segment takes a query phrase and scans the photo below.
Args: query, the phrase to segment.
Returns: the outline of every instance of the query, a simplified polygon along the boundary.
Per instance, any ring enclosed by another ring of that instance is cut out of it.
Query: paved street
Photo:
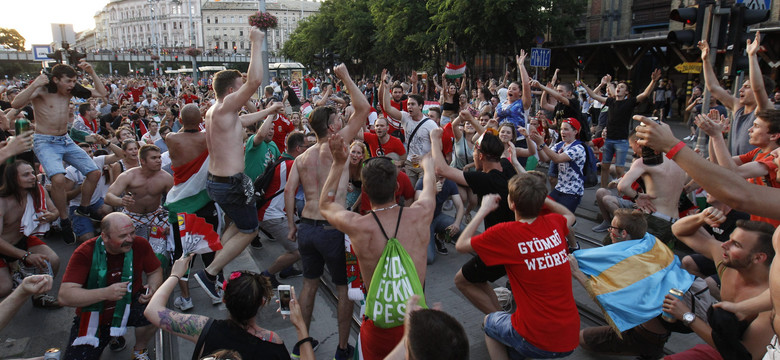
[[[29,301],[22,308],[8,327],[0,332],[0,359],[41,356],[50,346],[64,349],[72,321],[73,309],[45,310],[34,309]],[[453,315],[462,323],[468,334],[472,359],[488,359],[481,324],[483,315],[467,302],[454,285],[453,276],[470,255],[457,254],[452,245],[448,245],[451,254],[444,256],[438,255],[435,263],[429,267],[426,288],[426,296],[429,305],[439,302],[443,310]],[[316,354],[319,359],[331,359],[338,343],[335,307],[326,290],[321,288],[315,306],[311,328],[311,335],[320,341],[321,345]],[[283,251],[280,244],[264,238],[262,250],[249,248],[226,269],[226,273],[239,269],[261,271]],[[296,340],[295,328],[277,313],[275,304],[269,304],[258,315],[258,325],[276,331],[290,348]],[[577,233],[599,239],[604,235],[590,232],[597,210],[594,203],[595,189],[588,189],[578,212]],[[191,282],[190,287],[195,307],[190,312],[224,319],[227,315],[223,305],[213,306],[195,281]],[[195,345],[174,337],[171,343],[171,359],[189,359]],[[681,351],[701,342],[696,336],[675,334],[666,346],[672,351]],[[65,245],[57,238],[46,241],[63,258],[62,273],[74,247]],[[575,296],[579,304],[595,312],[599,311],[585,291],[575,282],[574,286]],[[596,356],[578,348],[568,359],[621,359],[630,357],[616,357]],[[107,350],[102,359],[127,358],[131,357],[129,349],[118,355]],[[677,122],[673,122],[673,129],[680,139],[686,135],[687,130]],[[302,278],[282,280],[282,283],[293,285],[300,292]],[[350,344],[356,344],[356,333],[352,331]],[[585,327],[595,325],[583,319],[581,326]],[[128,338],[128,349],[133,343],[132,334]],[[506,280],[502,279],[494,286],[503,286]],[[196,261],[195,269],[202,268],[200,261]],[[60,274],[55,288],[59,288]],[[171,303],[177,294],[178,290],[171,298]]]

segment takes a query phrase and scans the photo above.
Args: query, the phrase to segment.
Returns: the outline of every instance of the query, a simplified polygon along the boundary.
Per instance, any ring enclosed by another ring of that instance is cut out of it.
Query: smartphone
[[[290,285],[279,285],[277,288],[280,307],[280,313],[283,315],[290,315],[290,310],[291,290]]]

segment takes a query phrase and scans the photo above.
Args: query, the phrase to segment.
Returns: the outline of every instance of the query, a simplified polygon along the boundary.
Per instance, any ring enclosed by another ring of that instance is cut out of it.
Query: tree
[[[13,29],[0,28],[0,45],[6,45],[10,47],[19,51],[24,51],[25,38],[21,36],[17,30]]]

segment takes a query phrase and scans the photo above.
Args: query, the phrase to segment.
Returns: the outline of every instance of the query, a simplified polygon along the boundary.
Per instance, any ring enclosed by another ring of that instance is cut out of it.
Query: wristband
[[[168,276],[170,277],[168,278],[173,277],[174,277],[178,280],[176,281],[181,281],[181,277],[177,275],[173,274],[172,274]]]
[[[537,146],[541,149],[542,149],[547,146],[546,143],[542,142],[544,143],[542,143],[539,145]]]
[[[310,342],[314,339],[311,337],[307,337],[305,338],[300,340],[296,343],[294,347],[300,348],[300,344],[301,345],[306,342]]]
[[[28,251],[28,252],[25,253],[21,259],[22,262],[26,263],[26,260],[32,253]]]
[[[666,157],[671,160],[684,146],[685,148],[685,144],[683,141],[679,141],[668,153],[667,151]]]

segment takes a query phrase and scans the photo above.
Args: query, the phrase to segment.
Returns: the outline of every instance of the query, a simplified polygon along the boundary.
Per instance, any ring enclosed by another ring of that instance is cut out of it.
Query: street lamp
[[[157,19],[155,13],[155,4],[158,2],[154,0],[147,0],[150,6],[151,16],[154,26],[153,37],[154,41],[154,45],[156,49],[156,54],[158,59],[160,55],[160,49],[158,39],[158,31],[159,31]],[[159,60],[154,60],[154,68],[158,70],[158,61]],[[159,75],[158,73],[154,75]]]

